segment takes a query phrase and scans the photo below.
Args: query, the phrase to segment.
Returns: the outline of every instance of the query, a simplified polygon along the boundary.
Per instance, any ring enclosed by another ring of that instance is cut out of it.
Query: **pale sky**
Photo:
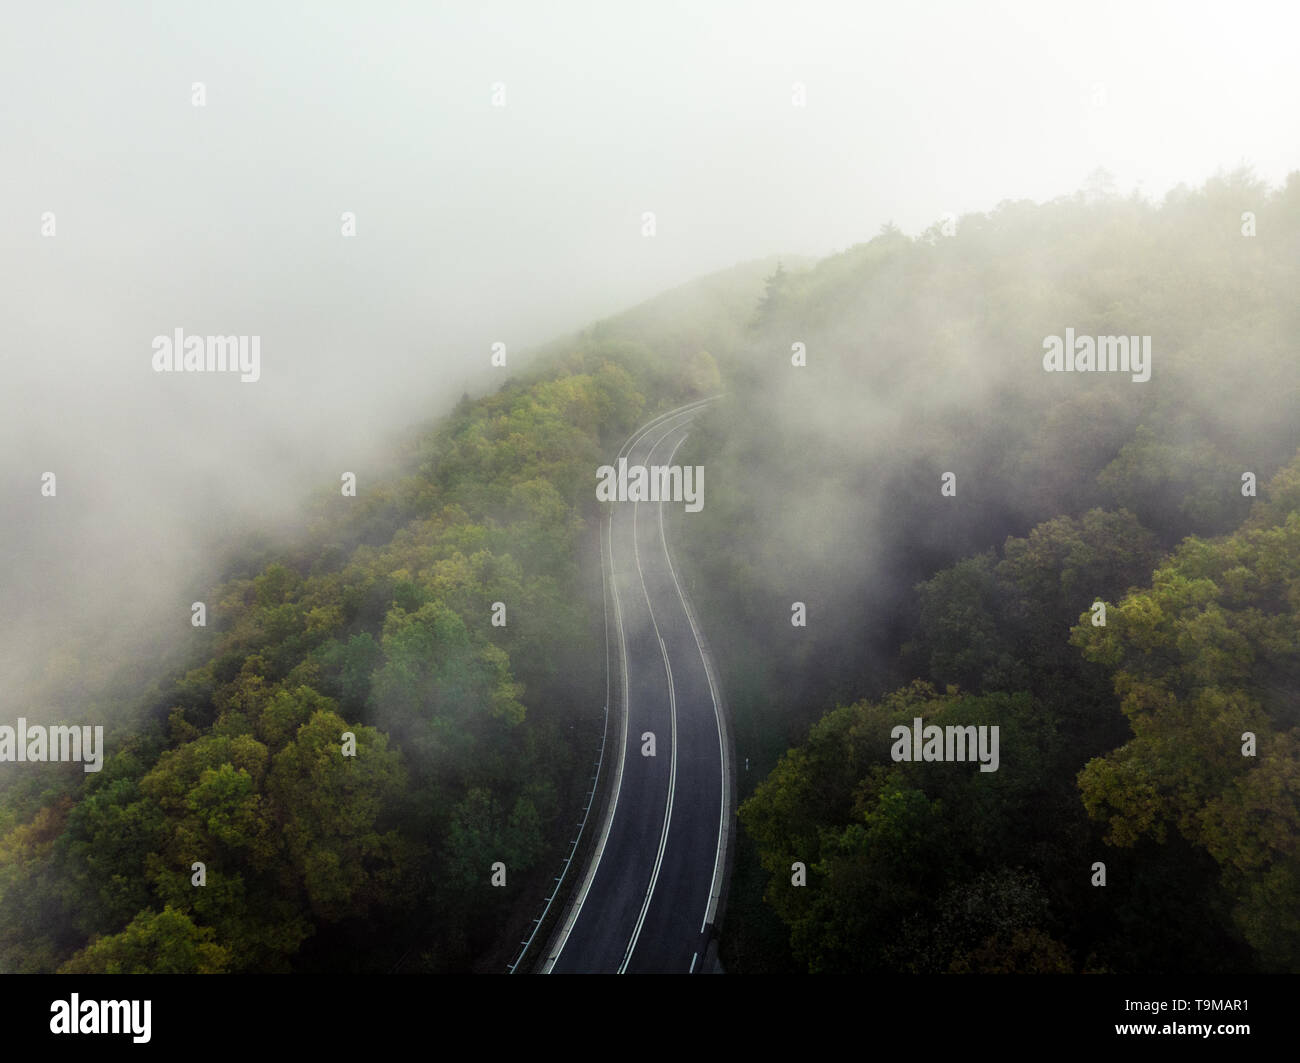
[[[987,211],[1004,199],[1045,200],[1074,192],[1099,165],[1114,173],[1118,191],[1160,195],[1244,163],[1275,185],[1300,166],[1300,79],[1295,5],[1234,3],[553,3],[262,3],[9,3],[0,44],[0,380],[0,586],[0,664],[24,657],[24,640],[71,611],[88,618],[108,602],[165,600],[202,561],[215,518],[252,522],[294,510],[302,494],[353,467],[378,467],[385,432],[445,409],[485,366],[493,341],[521,351],[699,275],[777,252],[819,256],[871,238],[887,220],[914,234],[949,212]],[[187,332],[261,335],[262,380],[165,377],[150,371],[151,338],[181,325]],[[60,471],[60,509],[40,508],[39,473]],[[356,213],[357,236],[340,236],[341,212]],[[641,236],[642,212],[656,213],[656,237]],[[191,106],[194,81],[206,84],[207,107]],[[56,236],[40,234],[45,211],[56,215]],[[806,107],[792,105],[796,81],[806,86]],[[491,106],[499,82],[507,105]]]

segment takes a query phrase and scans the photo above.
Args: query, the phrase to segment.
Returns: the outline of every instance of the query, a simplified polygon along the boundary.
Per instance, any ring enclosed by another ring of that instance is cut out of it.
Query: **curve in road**
[[[617,703],[620,739],[612,765],[612,791],[588,868],[550,945],[542,970],[547,973],[700,972],[724,892],[732,797],[729,741],[716,672],[668,550],[663,519],[663,507],[680,503],[610,502],[602,552],[613,609],[621,681]],[[632,465],[672,464],[694,417],[714,400],[708,399],[670,411],[641,427],[618,453]],[[643,756],[643,734],[654,733],[656,756]]]

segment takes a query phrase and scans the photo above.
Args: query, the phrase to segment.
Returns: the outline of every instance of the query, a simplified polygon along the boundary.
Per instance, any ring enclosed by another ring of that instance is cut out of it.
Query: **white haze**
[[[511,356],[700,274],[773,253],[820,255],[872,237],[887,220],[914,234],[948,213],[987,210],[1003,199],[1048,199],[1075,191],[1098,166],[1110,170],[1119,189],[1153,196],[1247,162],[1270,184],[1300,165],[1294,130],[1300,91],[1287,6],[1164,4],[501,4],[453,3],[9,4],[0,45],[0,656],[11,694],[42,669],[62,637],[92,629],[111,647],[122,634],[187,627],[190,603],[227,547],[293,517],[306,493],[337,484],[343,470],[379,476],[392,433],[504,378],[486,372],[491,343],[506,342]],[[151,372],[151,339],[173,331],[261,336],[261,381]],[[40,498],[40,475],[58,474],[58,498]],[[341,212],[356,212],[357,237],[340,236]],[[642,211],[656,213],[656,237],[641,236]],[[206,84],[207,107],[190,106],[194,81]],[[41,236],[43,212],[56,214],[57,237]],[[792,106],[795,81],[806,85],[807,107]],[[506,107],[492,107],[493,83],[505,84]]]

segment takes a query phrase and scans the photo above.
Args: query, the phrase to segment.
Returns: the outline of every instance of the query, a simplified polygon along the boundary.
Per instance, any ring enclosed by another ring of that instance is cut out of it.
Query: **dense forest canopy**
[[[753,324],[756,355],[735,368],[734,401],[702,427],[693,456],[712,459],[713,503],[685,533],[737,715],[738,742],[754,760],[741,817],[745,830],[724,954],[734,970],[1300,970],[1296,730],[1296,548],[1300,378],[1300,174],[1272,192],[1242,171],[1169,195],[1162,205],[1095,192],[1039,206],[1015,203],[910,240],[894,231],[807,270],[774,272]],[[892,762],[888,726],[913,720],[1002,724],[1002,768],[992,776],[961,765]],[[1151,336],[1151,377],[1044,372],[1044,338],[1075,334]],[[715,548],[737,526],[752,529],[740,550]],[[791,602],[806,603],[807,628],[791,626]],[[793,861],[807,863],[808,886],[791,886]],[[791,344],[804,343],[807,366],[792,366]],[[1257,756],[1242,756],[1243,732],[1255,734]],[[1095,861],[1107,864],[1107,886],[1092,883]],[[1094,626],[1095,602],[1109,604],[1106,626]],[[1245,211],[1267,226],[1246,236]],[[778,924],[756,903],[762,890]]]
[[[110,727],[102,772],[53,763],[0,774],[0,971],[424,971],[500,969],[552,880],[600,738],[605,676],[594,474],[639,422],[690,397],[726,392],[681,448],[680,461],[709,466],[708,505],[669,524],[735,715],[743,823],[722,946],[731,971],[1300,971],[1300,643],[1300,369],[1300,174],[1272,191],[1243,171],[1153,203],[1096,190],[1042,205],[1011,203],[910,238],[896,229],[813,265],[788,257],[707,277],[545,349],[499,388],[415,435],[383,482],[361,482],[355,498],[322,491],[295,541],[252,539],[206,598],[209,620],[176,655],[85,672],[64,652],[43,698]],[[1000,727],[1000,769],[891,760],[891,729],[920,717],[928,723]],[[1044,338],[1064,334],[1151,336],[1151,377],[1043,372]],[[505,889],[486,888],[494,861],[510,868]],[[791,625],[791,603],[806,604],[807,627]],[[206,887],[191,886],[195,860],[206,864]],[[356,757],[339,756],[344,733],[355,736]]]
[[[580,339],[543,369],[521,375],[487,398],[463,401],[452,417],[411,443],[401,476],[317,500],[311,525],[296,544],[270,546],[209,595],[209,626],[195,629],[194,663],[123,704],[97,706],[115,720],[103,769],[91,775],[58,763],[6,774],[0,843],[0,970],[69,972],[361,970],[443,971],[471,969],[496,949],[558,860],[558,822],[570,822],[603,714],[604,669],[598,569],[592,570],[588,532],[597,519],[591,473],[639,421],[651,393],[657,402],[692,397],[700,384],[716,389],[705,355],[667,366],[633,344]],[[484,888],[497,860],[508,867],[505,889]],[[192,886],[193,862],[205,864],[205,888]],[[356,756],[341,756],[345,732],[355,736]]]

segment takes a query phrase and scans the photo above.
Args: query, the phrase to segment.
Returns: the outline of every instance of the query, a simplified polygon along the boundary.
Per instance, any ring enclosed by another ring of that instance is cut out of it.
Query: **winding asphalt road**
[[[552,939],[541,971],[548,973],[700,973],[710,961],[715,919],[725,890],[733,810],[730,745],[716,675],[666,544],[663,509],[683,502],[610,502],[601,549],[611,622],[608,637],[618,661],[610,726],[621,740],[608,744],[601,772],[612,772],[612,795],[604,807],[599,836],[582,879]],[[673,465],[693,418],[713,400],[705,400],[667,413],[637,430],[619,453],[632,465]],[[656,756],[643,756],[644,733],[655,735]]]

